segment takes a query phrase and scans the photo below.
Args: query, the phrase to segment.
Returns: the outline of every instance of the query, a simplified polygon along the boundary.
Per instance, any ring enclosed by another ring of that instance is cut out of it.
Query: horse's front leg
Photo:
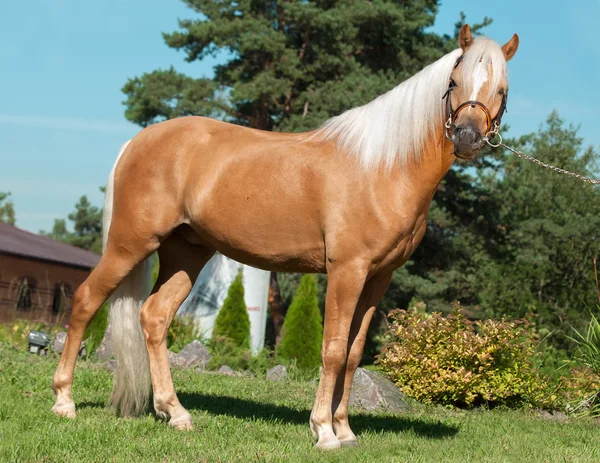
[[[348,415],[348,407],[354,374],[360,363],[362,356],[369,326],[374,312],[390,283],[392,277],[391,273],[381,276],[377,276],[366,283],[352,322],[348,347],[349,349],[346,367],[339,375],[333,399],[332,409],[334,413],[333,418],[334,431],[342,446],[348,446],[357,445],[357,438],[349,426]]]
[[[341,373],[345,370],[348,352],[348,343],[352,321],[366,278],[366,268],[361,262],[343,265],[337,264],[328,269],[328,280],[322,353],[323,368],[321,373],[319,385],[310,419],[310,425],[314,438],[318,440],[316,447],[324,449],[340,448],[340,443],[333,430],[332,402],[337,380]]]

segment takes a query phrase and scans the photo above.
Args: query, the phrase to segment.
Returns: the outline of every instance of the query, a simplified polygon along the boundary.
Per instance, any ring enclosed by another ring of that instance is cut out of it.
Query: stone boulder
[[[559,411],[555,410],[550,412],[545,410],[539,410],[537,413],[538,418],[551,421],[561,422],[565,422],[569,421],[569,417],[565,414]]]
[[[225,365],[221,366],[217,372],[217,373],[226,375],[231,376],[236,376],[236,372],[230,367],[228,365]]]
[[[95,353],[97,359],[103,361],[111,359],[113,355],[111,338],[111,334],[110,327],[108,327],[102,340]]]
[[[58,354],[62,353],[66,339],[67,333],[65,332],[60,332],[58,333],[57,333],[51,345],[53,351]]]
[[[169,363],[172,365],[184,368],[196,368],[202,370],[204,370],[211,358],[208,348],[198,340],[194,340],[186,346],[177,354],[169,351]]]
[[[111,372],[115,372],[117,365],[117,361],[114,359],[109,359],[103,364],[103,368],[107,371]]]
[[[58,332],[55,337],[51,344],[52,350],[57,354],[61,354],[63,350],[66,341],[67,333],[65,332]],[[86,356],[86,341],[82,341],[78,355],[83,358]]]
[[[355,373],[350,398],[350,405],[368,410],[403,411],[408,411],[410,408],[403,393],[389,380],[379,373],[361,368],[358,368]]]
[[[283,365],[278,365],[274,367],[270,369],[269,369],[266,375],[267,380],[272,381],[279,381],[285,379],[288,375],[288,373],[287,368]]]

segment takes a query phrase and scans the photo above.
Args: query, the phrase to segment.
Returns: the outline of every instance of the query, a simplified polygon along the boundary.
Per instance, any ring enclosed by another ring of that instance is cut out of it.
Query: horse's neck
[[[439,184],[447,173],[455,159],[452,143],[447,140],[441,130],[433,140],[425,145],[423,151],[417,160],[400,166],[394,167],[391,177],[399,189],[410,187],[417,196],[428,197],[432,197]]]

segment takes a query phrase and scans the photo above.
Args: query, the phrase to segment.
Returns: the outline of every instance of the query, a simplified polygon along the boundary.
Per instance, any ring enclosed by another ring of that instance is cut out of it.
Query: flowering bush
[[[444,317],[439,313],[427,314],[423,312],[398,310],[389,313],[392,321],[387,340],[377,361],[387,374],[406,395],[427,403],[433,403],[468,408],[481,405],[518,407],[523,406],[549,407],[557,398],[549,392],[551,388],[546,381],[532,365],[531,360],[535,353],[533,341],[523,321],[496,321],[490,320],[471,322],[460,313],[460,304],[455,304],[451,315]]]

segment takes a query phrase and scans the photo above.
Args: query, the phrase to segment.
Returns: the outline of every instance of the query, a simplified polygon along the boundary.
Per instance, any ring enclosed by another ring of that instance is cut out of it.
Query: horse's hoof
[[[358,440],[354,439],[352,440],[340,441],[340,444],[342,448],[349,447],[358,447],[359,445]]]
[[[194,428],[191,417],[189,415],[176,419],[171,419],[168,424],[178,430],[182,430],[187,431],[193,430]]]
[[[76,416],[75,407],[74,402],[69,404],[65,404],[61,405],[55,404],[52,408],[52,412],[58,416],[65,417],[73,420]]]
[[[320,450],[329,450],[338,449],[341,447],[341,443],[336,439],[330,439],[328,440],[321,440],[315,444],[315,448],[319,449]]]

